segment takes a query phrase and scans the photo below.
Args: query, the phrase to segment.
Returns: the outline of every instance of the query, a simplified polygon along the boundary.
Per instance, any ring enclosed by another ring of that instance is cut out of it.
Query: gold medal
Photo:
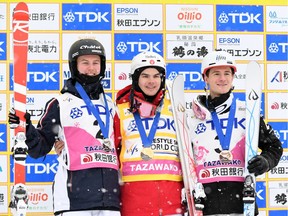
[[[153,159],[154,154],[153,150],[149,147],[148,148],[146,147],[147,148],[144,147],[141,152],[141,158],[146,161]]]
[[[106,152],[110,152],[112,149],[112,144],[110,139],[106,138],[105,140],[104,138],[103,144],[103,148]]]
[[[220,160],[223,162],[227,162],[225,163],[230,162],[231,162],[233,158],[233,156],[231,152],[227,150],[222,150],[220,153]]]

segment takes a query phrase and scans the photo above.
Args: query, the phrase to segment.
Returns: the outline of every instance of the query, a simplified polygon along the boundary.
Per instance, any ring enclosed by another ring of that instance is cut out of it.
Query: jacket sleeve
[[[265,123],[263,118],[261,116],[260,120],[259,139],[259,148],[262,150],[261,155],[267,159],[269,163],[269,170],[277,166],[283,153],[283,149],[281,141],[277,138],[271,126],[267,124],[267,126]]]
[[[44,156],[50,152],[58,135],[58,132],[60,124],[60,119],[59,106],[58,101],[54,98],[47,102],[45,108],[44,112],[38,124],[36,129],[31,123],[26,128],[26,143],[28,147],[28,154],[33,158],[38,158]]]

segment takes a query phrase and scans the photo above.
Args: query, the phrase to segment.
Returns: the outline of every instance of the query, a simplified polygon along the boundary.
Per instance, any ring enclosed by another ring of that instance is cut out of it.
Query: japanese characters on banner
[[[68,49],[75,40],[82,38],[94,38],[98,40],[104,45],[107,55],[106,75],[103,84],[106,92],[114,98],[117,91],[131,83],[129,76],[131,59],[140,52],[148,50],[162,54],[167,63],[167,79],[172,79],[178,74],[183,74],[185,82],[186,109],[191,109],[191,101],[198,93],[203,93],[204,83],[201,76],[201,60],[206,53],[221,48],[231,53],[235,58],[238,65],[238,71],[235,76],[235,95],[244,100],[246,63],[251,60],[255,60],[260,63],[263,73],[261,77],[263,83],[262,112],[266,120],[275,130],[276,135],[281,139],[284,149],[284,153],[278,166],[269,172],[257,178],[257,201],[261,216],[267,215],[287,216],[288,179],[288,153],[287,149],[288,131],[288,29],[288,6],[272,1],[259,5],[258,1],[251,0],[244,5],[236,1],[232,4],[225,4],[221,2],[200,4],[196,1],[166,1],[148,1],[134,4],[116,0],[103,3],[96,3],[75,1],[67,2],[27,1],[30,15],[30,25],[28,61],[28,84],[27,109],[30,114],[35,125],[43,113],[46,101],[58,94],[64,83],[70,76],[68,64]],[[7,124],[7,115],[13,100],[13,64],[11,20],[11,15],[16,3],[0,3],[0,215],[11,215],[8,206],[10,198],[10,188],[13,184],[13,165],[10,151],[12,140],[12,132]],[[27,162],[27,183],[29,191],[29,212],[33,215],[53,215],[51,185],[58,165],[55,153],[53,150],[45,159],[41,158],[36,160],[28,157]]]

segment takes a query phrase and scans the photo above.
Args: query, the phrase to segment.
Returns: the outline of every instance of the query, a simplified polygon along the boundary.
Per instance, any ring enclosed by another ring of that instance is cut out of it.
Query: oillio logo
[[[185,21],[187,22],[185,23],[191,23],[195,20],[201,20],[202,18],[202,13],[195,11],[189,12],[191,11],[187,11],[185,12],[179,12],[177,16],[178,20]]]
[[[40,201],[44,201],[44,202],[48,200],[49,197],[47,193],[43,193],[39,192],[40,193],[30,193],[28,197],[29,197],[29,204],[33,204],[35,205],[39,203]]]

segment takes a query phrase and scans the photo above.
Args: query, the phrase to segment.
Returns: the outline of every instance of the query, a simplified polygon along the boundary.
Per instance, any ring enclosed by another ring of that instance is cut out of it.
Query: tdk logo
[[[151,51],[156,52],[162,55],[163,49],[163,35],[161,34],[141,34],[141,37],[139,37],[139,34],[114,34],[115,38],[115,60],[130,60],[136,55],[141,52],[147,51]]]
[[[62,5],[62,12],[63,16],[62,19],[63,25],[62,29],[65,30],[111,30],[111,4],[72,4],[68,3]]]
[[[68,22],[74,22],[77,17],[80,23],[83,22],[99,22],[99,23],[103,21],[104,22],[109,22],[109,21],[106,17],[108,14],[108,12],[106,12],[103,14],[100,12],[94,13],[96,12],[75,12],[74,14],[71,12],[67,12],[64,16],[65,21]]]
[[[185,90],[202,90],[205,85],[205,84],[202,77],[201,70],[201,64],[199,63],[170,63],[168,64],[167,65],[167,73],[166,77],[169,79],[173,79],[176,75],[180,74],[183,75],[184,79],[184,86]]]
[[[217,5],[216,7],[217,27],[217,31],[263,31],[263,6],[245,6],[223,5]]]
[[[156,50],[155,51],[159,52],[162,51],[158,48],[158,44],[159,46],[160,42],[155,43],[155,44],[152,42],[128,42],[126,43],[121,41],[117,46],[117,51],[118,51],[123,54],[130,48],[131,52],[137,52],[152,51]]]
[[[266,35],[266,42],[267,60],[272,61],[287,61],[288,59],[288,40],[287,35]]]
[[[27,157],[26,164],[26,182],[52,182],[57,171],[58,163],[57,159],[57,155],[46,155],[43,159],[43,157],[36,159],[34,159],[29,156]],[[13,162],[11,167],[10,165],[10,179],[12,183],[14,180],[14,164]],[[12,155],[9,160],[13,161]]]
[[[27,75],[27,86],[29,90],[44,90],[42,89],[49,90],[59,90],[59,82],[60,78],[59,73],[59,64],[57,63],[44,63],[46,64],[40,63],[30,63],[32,64],[28,64]],[[14,65],[10,64],[10,90],[14,89],[13,88],[13,66]]]

